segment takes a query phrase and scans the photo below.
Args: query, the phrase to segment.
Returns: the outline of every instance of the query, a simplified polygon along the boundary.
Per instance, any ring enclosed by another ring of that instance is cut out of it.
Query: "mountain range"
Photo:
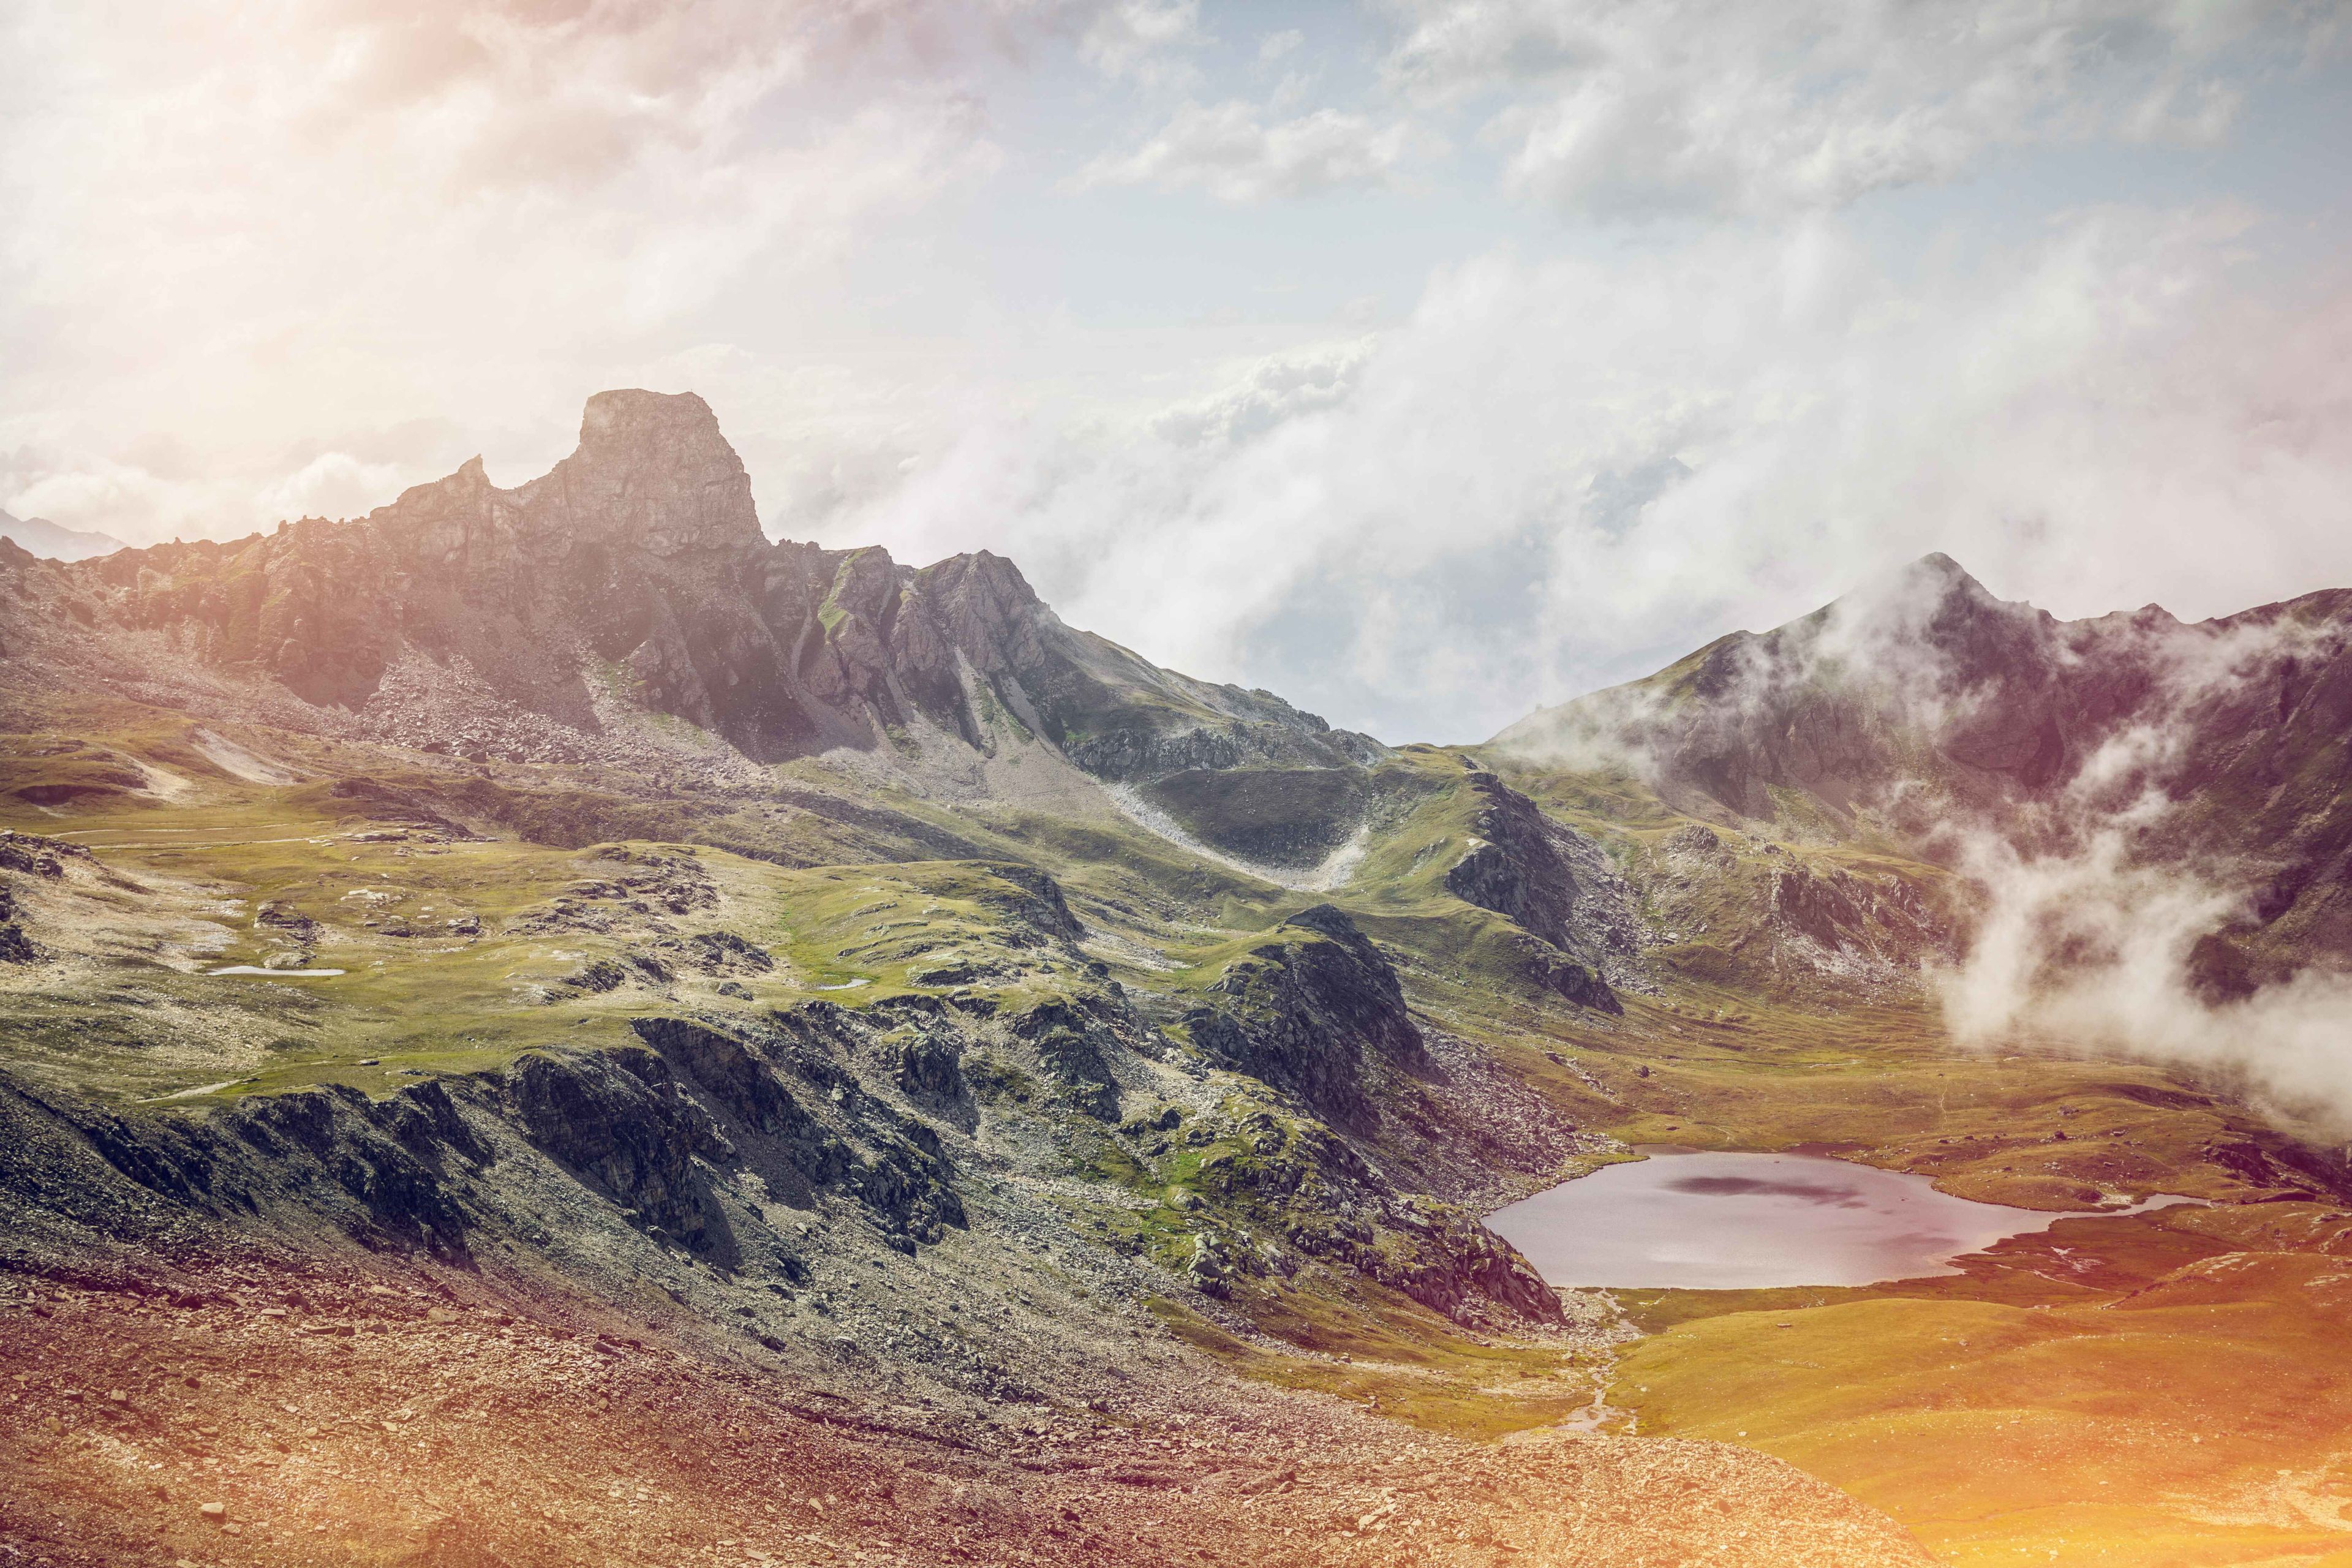
[[[122,542],[104,533],[70,530],[40,518],[20,520],[0,510],[0,537],[36,556],[66,561],[79,561],[126,548]]]
[[[1058,618],[1009,561],[984,552],[923,565],[764,537],[745,469],[699,397],[615,390],[590,399],[574,454],[513,490],[470,464],[362,518],[65,561],[0,544],[0,1273],[13,1340],[79,1367],[10,1455],[66,1511],[0,1513],[26,1541],[173,1541],[226,1561],[265,1561],[299,1517],[371,1561],[587,1562],[573,1525],[650,1530],[639,1561],[699,1561],[749,1541],[992,1561],[1382,1561],[1431,1529],[1600,1564],[1720,1549],[1756,1563],[1926,1562],[1904,1531],[1944,1508],[1795,1442],[1771,1459],[1612,1368],[1729,1314],[1859,1311],[1860,1301],[1715,1303],[1554,1289],[1480,1216],[1650,1145],[1831,1149],[1986,1200],[2076,1214],[2167,1191],[2210,1201],[2199,1220],[2104,1219],[2134,1243],[2082,1271],[2036,1240],[1906,1300],[1923,1313],[2111,1303],[2221,1257],[2294,1249],[2261,1226],[2352,1200],[2326,1110],[2179,1051],[2151,1063],[2090,1034],[1957,1047],[1940,1010],[2033,873],[2084,866],[2200,889],[2153,939],[2032,906],[2040,979],[2135,968],[2225,1026],[2341,973],[2352,958],[2351,595],[2332,591],[2195,626],[2155,609],[2063,623],[1931,556],[1779,629],[1727,636],[1645,679],[1534,713],[1481,746],[1442,746],[1340,731],[1269,692],[1192,679]],[[467,1414],[492,1410],[595,1485],[513,1469]],[[211,1483],[198,1439],[241,1455],[234,1513],[186,1516],[184,1488]],[[1596,1445],[1561,1426],[1580,1413],[1725,1444]],[[175,1468],[154,1497],[91,1460],[105,1438]],[[177,1384],[165,1323],[216,1369]],[[366,1423],[310,1416],[326,1375]],[[1261,1499],[1317,1528],[1277,1550]],[[759,1446],[793,1456],[781,1502]],[[1606,1503],[1564,1510],[1559,1475]]]
[[[1011,563],[982,552],[909,570],[877,550],[833,551],[763,538],[743,468],[699,397],[616,391],[589,401],[577,451],[543,478],[509,491],[489,485],[478,459],[352,524],[309,519],[247,540],[159,547],[120,554],[87,579],[115,625],[157,636],[208,670],[276,688],[315,710],[395,728],[404,717],[401,671],[419,661],[480,706],[475,728],[455,743],[505,754],[555,744],[575,756],[596,755],[609,700],[692,723],[752,763],[945,738],[986,753],[1002,735],[1037,736],[1098,775],[1117,778],[1253,758],[1328,763],[1370,761],[1381,750],[1364,738],[1339,734],[1268,694],[1208,685],[1164,670],[1051,616]]]

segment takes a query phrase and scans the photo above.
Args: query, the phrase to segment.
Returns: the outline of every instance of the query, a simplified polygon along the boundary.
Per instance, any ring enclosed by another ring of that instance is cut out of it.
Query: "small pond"
[[[1927,1178],[1817,1155],[1651,1150],[1642,1161],[1612,1165],[1501,1209],[1486,1221],[1555,1286],[1718,1289],[1805,1286],[1848,1286],[1956,1272],[1950,1261],[2014,1235],[2037,1232],[2068,1215],[1974,1202],[1938,1192]],[[2191,1200],[2159,1196],[2137,1206],[2102,1211],[2119,1215]]]

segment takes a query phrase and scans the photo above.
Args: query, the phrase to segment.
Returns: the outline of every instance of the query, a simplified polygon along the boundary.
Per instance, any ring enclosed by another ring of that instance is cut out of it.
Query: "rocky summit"
[[[836,551],[764,539],[753,508],[749,477],[701,398],[630,391],[599,394],[585,407],[578,450],[544,477],[510,491],[491,486],[478,459],[354,523],[308,518],[256,539],[120,552],[71,581],[96,597],[94,629],[131,634],[112,647],[116,678],[228,683],[291,723],[478,760],[622,762],[646,719],[676,720],[751,763],[950,740],[981,752],[1040,739],[1097,775],[1125,779],[1259,758],[1360,765],[1381,752],[1367,738],[1337,732],[1271,696],[1185,679],[1059,622],[1009,562],[982,552],[909,570],[876,549]],[[69,628],[61,659],[83,657]]]
[[[2198,1045],[2294,1025],[2352,963],[2351,596],[2331,592],[2196,626],[2153,609],[2072,624],[1997,598],[1940,555],[1771,632],[1726,637],[1644,680],[1535,714],[1479,746],[1345,732],[1266,692],[1192,679],[1055,616],[1012,562],[982,552],[924,565],[765,537],[744,467],[699,397],[615,390],[589,400],[574,454],[512,490],[472,463],[362,518],[68,560],[0,548],[0,1549],[28,1563],[992,1563],[1870,1564],[2050,1561],[2065,1529],[2097,1529],[2101,1562],[2318,1562],[2341,1547],[2352,1363],[2339,1323],[2352,1182],[2321,1083]],[[1682,1289],[1549,1282],[1486,1221],[1500,1208],[1611,1164],[1679,1149],[1799,1151],[1903,1173],[2028,1219],[1922,1278],[1831,1288]],[[2174,1009],[2133,1038],[2099,1034],[2080,998],[2119,974]],[[1985,1002],[2003,952],[2053,1005],[2029,1027]]]

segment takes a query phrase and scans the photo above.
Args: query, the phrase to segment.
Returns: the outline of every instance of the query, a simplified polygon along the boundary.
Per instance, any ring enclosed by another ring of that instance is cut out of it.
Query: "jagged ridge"
[[[509,491],[491,485],[478,458],[354,522],[306,519],[242,541],[157,546],[63,569],[9,623],[31,645],[44,629],[150,632],[209,668],[278,687],[312,709],[360,716],[362,731],[436,750],[556,760],[580,754],[605,731],[616,698],[694,724],[762,763],[845,747],[871,751],[921,728],[981,751],[1040,738],[1093,773],[1118,779],[1255,760],[1329,766],[1370,761],[1381,749],[1265,693],[1192,680],[1059,621],[1010,562],[982,551],[913,570],[876,548],[835,551],[762,536],[745,469],[700,397],[615,390],[588,401],[578,449],[545,476]],[[458,688],[480,699],[463,723],[435,720],[429,698]],[[420,660],[432,693],[398,676]]]

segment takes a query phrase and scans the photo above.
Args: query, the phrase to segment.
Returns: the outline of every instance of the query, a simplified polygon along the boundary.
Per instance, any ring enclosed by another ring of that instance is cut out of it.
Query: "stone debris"
[[[541,1299],[517,1311],[431,1310],[413,1283],[384,1297],[281,1276],[272,1282],[342,1303],[373,1300],[356,1340],[322,1342],[228,1301],[179,1309],[140,1295],[68,1290],[0,1305],[1,1463],[19,1483],[0,1489],[0,1545],[15,1561],[198,1562],[226,1567],[328,1560],[684,1566],[719,1562],[1066,1564],[1293,1563],[1339,1568],[1525,1564],[1604,1568],[1701,1562],[1746,1568],[1914,1568],[1930,1562],[1902,1530],[1763,1454],[1710,1443],[1532,1432],[1496,1446],[1430,1437],[1332,1399],[1298,1398],[1220,1377],[1165,1376],[1139,1361],[1124,1403],[1098,1409],[1046,1393],[968,1410],[871,1387],[759,1372],[687,1338],[623,1342],[548,1317],[588,1306]],[[65,1380],[102,1362],[150,1394],[134,1407],[68,1400]],[[212,1281],[223,1298],[254,1292],[252,1276]]]

